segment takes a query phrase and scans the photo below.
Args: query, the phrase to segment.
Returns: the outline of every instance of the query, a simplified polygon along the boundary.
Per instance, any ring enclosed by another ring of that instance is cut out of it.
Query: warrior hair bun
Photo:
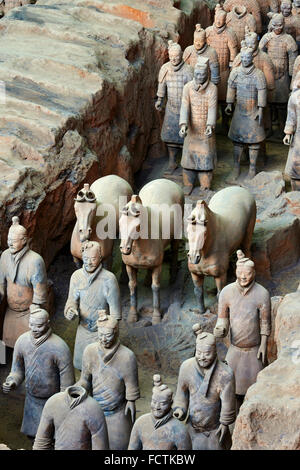
[[[158,374],[154,374],[153,377],[153,383],[155,387],[158,387],[162,385],[162,383],[161,376]]]
[[[195,25],[195,30],[196,32],[200,32],[203,31],[203,27],[202,29],[201,24],[200,25],[199,23]]]
[[[192,328],[195,335],[198,336],[201,332],[202,334],[202,328],[200,324],[201,323],[197,323],[193,325]]]
[[[20,223],[19,218],[18,216],[14,216],[13,218],[12,216],[12,225],[19,225],[19,221]]]

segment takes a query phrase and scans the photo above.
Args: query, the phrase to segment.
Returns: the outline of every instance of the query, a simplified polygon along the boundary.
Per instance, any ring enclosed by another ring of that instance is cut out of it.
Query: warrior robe
[[[84,267],[74,272],[71,277],[68,297],[64,312],[65,316],[70,306],[79,312],[79,323],[75,340],[74,355],[74,367],[81,370],[83,351],[87,345],[97,341],[97,328],[98,310],[103,309],[109,310],[110,315],[119,321],[121,318],[121,309],[120,292],[117,280],[113,273],[105,269],[101,265],[92,273],[88,273]]]
[[[55,450],[109,450],[106,421],[103,412],[94,399],[88,396],[85,390],[81,387],[69,387],[63,392],[58,393],[52,396],[47,402],[43,411],[32,450],[50,450],[54,447]],[[72,393],[75,389],[78,396],[75,398],[72,397]]]
[[[172,409],[167,415],[160,419],[155,419],[151,413],[140,416],[134,425],[131,434],[128,450],[188,450],[192,449],[191,440],[186,426],[172,416]]]
[[[218,320],[216,326],[224,319],[229,319],[230,333],[230,340],[231,344],[226,355],[226,360],[234,372],[236,385],[236,394],[241,395],[245,395],[249,387],[256,382],[256,378],[258,373],[263,367],[261,360],[257,358],[258,349],[261,343],[261,335],[269,336],[271,331],[271,307],[270,296],[268,292],[264,287],[253,281],[247,288],[242,288],[237,281],[224,287],[220,293],[218,307]]]
[[[240,50],[241,47],[241,42],[245,37],[245,30],[246,26],[251,32],[256,32],[256,22],[252,14],[247,12],[246,6],[240,5],[238,6],[234,6],[231,12],[227,14],[226,21],[227,26],[231,28],[235,33],[237,37],[238,41],[238,46]]]
[[[185,414],[189,409],[189,414],[187,422],[192,442],[192,446],[193,450],[222,450],[223,446],[230,447],[230,434],[225,437],[225,442],[221,447],[216,432],[221,423],[228,426],[234,422],[236,411],[235,390],[234,375],[230,367],[220,361],[216,358],[204,375],[198,364],[197,359],[194,357],[183,362],[179,371],[177,390],[173,405],[173,409],[180,408]]]
[[[27,332],[21,335],[16,342],[13,355],[12,369],[6,381],[13,379],[18,387],[25,380],[25,385],[26,393],[22,426],[21,432],[29,436],[35,436],[39,423],[43,408],[48,398],[74,383],[74,373],[71,354],[67,345],[61,338],[54,334],[49,329],[44,336],[37,339],[33,337],[31,332]]]
[[[45,264],[41,256],[28,248],[28,244],[21,250],[15,254],[11,254],[8,248],[3,252],[0,259],[0,301],[7,294],[7,299],[8,307],[5,314],[3,329],[3,340],[6,345],[13,348],[18,337],[25,332],[29,330],[29,308],[32,303],[43,306],[47,303],[47,278]]]
[[[221,28],[218,28],[213,25],[206,29],[207,43],[216,50],[218,58],[220,71],[220,81],[218,85],[218,101],[225,101],[226,97],[227,83],[230,70],[230,65],[235,58],[238,52],[238,41],[235,33],[229,28],[225,25]]]
[[[202,49],[198,50],[192,45],[187,47],[184,51],[183,56],[183,60],[192,67],[194,68],[197,62],[199,57],[208,58],[209,60],[210,76],[210,80],[216,85],[218,85],[220,81],[220,74],[218,56],[214,48],[205,43]]]
[[[158,79],[159,84],[158,85],[157,96],[162,99],[167,96],[167,101],[161,135],[161,139],[168,144],[179,145],[180,147],[183,143],[183,139],[179,135],[179,117],[181,102],[183,88],[185,84],[192,80],[193,76],[192,68],[187,64],[182,61],[178,66],[173,66],[169,61],[161,67]]]
[[[217,115],[217,86],[208,80],[202,85],[197,86],[194,80],[184,86],[180,116],[180,126],[184,124],[188,126],[187,136],[185,138],[182,154],[181,165],[184,169],[188,169],[200,171],[209,171],[213,170],[217,158],[216,149],[216,143],[214,129],[211,136],[206,136],[205,133],[207,124],[215,127]]]
[[[98,342],[87,346],[83,354],[81,378],[77,384],[88,390],[91,389],[93,398],[98,402],[103,411],[106,418],[109,438],[109,446],[111,450],[123,450],[127,449],[132,427],[131,418],[129,414],[125,415],[126,401],[136,401],[140,396],[138,381],[137,361],[133,352],[118,342],[110,349],[103,349]]]
[[[275,90],[273,96],[273,103],[286,103],[288,100],[290,89],[290,80],[289,76],[292,76],[294,63],[297,56],[298,47],[292,36],[283,32],[277,36],[274,32],[269,32],[263,36],[259,44],[259,48],[267,52],[273,63],[275,76]]]
[[[264,126],[259,124],[257,116],[258,111],[258,107],[266,108],[267,102],[267,96],[266,81],[263,72],[254,66],[247,68],[241,67],[235,68],[231,71],[228,83],[227,99],[227,103],[235,104],[235,108],[228,135],[229,138],[235,142],[243,144],[256,144],[262,142],[265,138]]]
[[[293,136],[292,142],[289,147],[288,157],[285,169],[285,172],[290,178],[300,180],[300,90],[296,88],[292,93],[289,99],[288,105],[288,109],[287,120],[285,126],[284,133],[289,134]]]

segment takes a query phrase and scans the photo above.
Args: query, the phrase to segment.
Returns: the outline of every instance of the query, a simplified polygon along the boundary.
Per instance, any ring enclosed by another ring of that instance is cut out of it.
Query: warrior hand
[[[184,411],[180,408],[176,408],[174,412],[173,413],[173,417],[174,417],[179,420],[182,421],[185,419],[185,415]]]
[[[162,109],[162,101],[160,98],[156,100],[155,106],[156,110],[161,111]]]
[[[227,115],[231,115],[232,113],[232,104],[231,103],[227,104],[227,105],[225,109],[225,114]]]
[[[182,124],[180,129],[179,134],[180,137],[185,138],[187,134],[187,126],[184,124]]]
[[[213,333],[216,338],[221,338],[225,336],[226,334],[226,329],[224,327],[220,326],[216,326],[214,329]]]
[[[284,145],[290,145],[291,141],[291,137],[293,137],[289,134],[286,134],[283,140]]]
[[[129,411],[130,412],[132,423],[136,422],[135,421],[136,416],[136,412],[135,401],[127,401],[126,407],[125,410],[125,415],[127,415]]]
[[[263,335],[261,337],[261,342],[257,355],[257,359],[260,360],[260,358],[263,365],[266,363],[267,355],[267,336]]]
[[[3,393],[8,393],[12,390],[16,388],[16,382],[14,380],[10,379],[9,381],[4,382],[2,386],[3,388]]]
[[[220,425],[216,432],[216,436],[219,438],[219,442],[221,445],[223,441],[227,432],[228,428],[228,426],[223,424],[220,424]]]
[[[206,127],[205,134],[206,136],[210,137],[212,135],[213,129],[211,125],[207,125]]]
[[[74,308],[72,307],[68,309],[65,315],[66,318],[71,321],[72,320],[77,316],[79,315],[77,310]]]

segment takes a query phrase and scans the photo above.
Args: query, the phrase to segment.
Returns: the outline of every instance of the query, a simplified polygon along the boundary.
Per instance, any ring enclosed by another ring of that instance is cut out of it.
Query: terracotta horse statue
[[[131,322],[138,322],[137,305],[137,270],[141,268],[152,270],[153,313],[152,324],[161,322],[160,301],[160,280],[165,248],[171,244],[172,254],[172,260],[171,273],[176,272],[179,243],[182,236],[182,225],[184,198],[181,188],[175,183],[166,179],[158,179],[152,181],[144,186],[138,195],[133,195],[130,202],[123,208],[119,223],[121,243],[120,248],[129,279],[130,299],[130,311],[126,321]]]
[[[74,209],[77,219],[77,221],[74,227],[71,239],[71,253],[77,267],[81,267],[82,254],[81,249],[81,244],[87,240],[98,241],[101,247],[102,260],[111,261],[114,239],[118,236],[119,226],[119,206],[123,207],[130,199],[133,193],[132,189],[128,182],[116,175],[108,175],[98,179],[90,186],[84,183],[84,187],[78,193],[75,199]],[[107,219],[108,213],[107,206],[110,205],[110,221],[114,232],[111,238],[108,236],[99,238],[99,231],[96,224]]]
[[[249,191],[236,185],[221,190],[213,196],[209,204],[202,200],[198,201],[187,220],[187,232],[189,245],[188,260],[188,266],[194,285],[194,291],[201,313],[205,312],[203,289],[204,276],[214,276],[218,294],[226,284],[230,256],[240,248],[246,256],[250,256],[250,251],[252,236],[256,220],[256,205],[255,200]]]

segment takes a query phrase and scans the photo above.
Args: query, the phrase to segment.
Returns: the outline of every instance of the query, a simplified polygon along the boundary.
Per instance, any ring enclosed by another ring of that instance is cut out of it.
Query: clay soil
[[[138,301],[140,320],[136,325],[130,326],[125,322],[121,323],[121,341],[133,350],[138,357],[141,398],[137,403],[137,416],[149,411],[152,383],[152,375],[159,372],[167,384],[175,391],[177,378],[177,372],[181,361],[193,355],[194,342],[191,330],[191,325],[200,319],[206,329],[212,329],[216,316],[209,312],[200,317],[195,306],[192,283],[187,268],[185,248],[183,244],[180,253],[177,280],[172,286],[169,282],[168,253],[166,253],[162,276],[161,297],[164,319],[161,325],[151,326],[151,307],[152,299],[151,288],[145,284],[146,273],[141,271],[138,277],[139,282]],[[65,321],[63,311],[67,296],[70,277],[75,268],[69,252],[69,246],[66,246],[55,259],[48,272],[49,279],[53,280],[56,306],[52,324],[53,330],[64,339],[73,351],[77,323]],[[1,423],[0,428],[0,441],[13,449],[30,449],[32,445],[29,439],[22,435],[19,430],[21,425],[24,396],[24,386],[8,395],[0,394]],[[271,281],[259,280],[270,290],[271,296],[283,295],[295,291],[299,283],[300,273],[300,263],[274,275]],[[218,134],[218,165],[214,178],[212,190],[215,191],[225,187],[225,179],[232,169],[232,143],[224,136]],[[136,190],[152,179],[162,177],[167,166],[167,158],[163,155],[157,155],[152,151],[135,179]],[[268,162],[266,168],[260,161],[258,171],[283,170],[287,154],[287,148],[282,145],[279,139],[267,142]],[[213,279],[205,279],[206,305],[213,308],[216,300],[215,295],[216,291]],[[129,294],[127,284],[120,283],[123,306],[123,315],[126,319],[129,308]],[[116,242],[113,270],[120,279],[121,273],[121,259],[117,242]],[[1,384],[5,379],[11,367],[11,350],[7,354],[7,364],[0,366]],[[199,197],[199,188],[195,188],[189,202],[194,202]],[[222,359],[226,351],[224,344],[219,343],[219,354]],[[178,169],[172,179],[181,183],[180,169]],[[231,267],[228,282],[234,280],[234,272]],[[243,168],[241,181],[247,170],[247,163]]]

